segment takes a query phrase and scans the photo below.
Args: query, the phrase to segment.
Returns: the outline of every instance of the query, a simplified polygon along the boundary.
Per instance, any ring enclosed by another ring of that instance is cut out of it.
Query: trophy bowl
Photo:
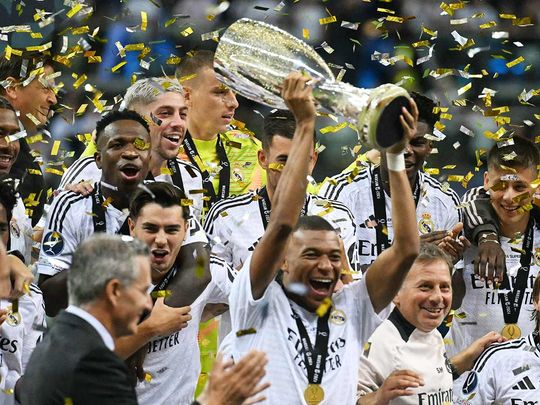
[[[313,78],[313,93],[319,111],[343,116],[356,126],[361,143],[369,147],[386,148],[400,141],[403,135],[403,130],[399,118],[402,107],[409,107],[410,96],[404,88],[391,84],[385,84],[373,89],[362,89],[336,80],[331,70],[318,53],[305,42],[274,26],[263,22],[243,18],[230,25],[221,37],[215,53],[214,66],[218,79],[238,93],[247,98],[274,108],[288,109],[280,95],[280,86],[291,71],[303,71]]]

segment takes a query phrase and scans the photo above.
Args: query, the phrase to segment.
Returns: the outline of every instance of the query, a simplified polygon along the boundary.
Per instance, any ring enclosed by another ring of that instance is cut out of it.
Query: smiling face
[[[526,227],[529,216],[529,212],[521,207],[531,203],[535,189],[530,184],[536,179],[537,171],[535,168],[515,168],[515,174],[514,172],[489,165],[488,170],[484,176],[484,188],[489,191],[492,205],[501,224],[501,228],[504,233],[521,231],[521,228]],[[503,236],[512,237],[512,234],[506,234]]]
[[[152,153],[159,156],[164,160],[172,159],[177,156],[185,135],[186,130],[187,108],[184,98],[180,93],[169,91],[159,95],[153,102],[147,105],[136,104],[133,109],[150,120],[150,132],[152,147]]]
[[[48,78],[55,72],[51,66],[46,65],[44,68],[44,73],[25,86],[13,78],[15,84],[6,89],[6,95],[10,102],[20,113],[20,118],[26,130],[31,130],[46,123],[50,117],[52,112],[51,107],[57,103],[56,95],[54,91],[55,85],[54,80]],[[37,126],[31,119],[27,117],[27,114],[31,114],[40,122]]]
[[[272,190],[275,190],[279,181],[281,174],[281,169],[285,164],[289,155],[292,145],[292,140],[283,136],[275,135],[272,139],[267,149],[269,150],[259,150],[258,155],[259,163],[264,170],[266,170],[267,176],[267,187]],[[317,154],[314,149],[310,156],[310,162],[308,172],[311,175],[317,160]],[[273,166],[275,165],[280,165],[277,167]]]
[[[306,230],[300,229],[293,233],[288,244],[286,255],[286,260],[282,268],[284,273],[283,282],[285,287],[298,283],[307,286],[307,294],[299,297],[295,300],[302,306],[312,312],[316,310],[325,298],[330,297],[339,278],[342,266],[339,236],[335,231]]]
[[[133,236],[147,244],[151,252],[152,281],[156,284],[162,279],[173,266],[187,232],[188,222],[183,218],[182,207],[178,205],[169,207],[163,207],[156,203],[150,203],[143,207],[135,219],[129,219],[130,233]]]
[[[116,338],[137,333],[139,323],[144,312],[151,310],[152,306],[150,296],[148,291],[151,285],[150,268],[150,262],[147,256],[136,256],[133,260],[138,268],[138,277],[129,285],[119,285],[117,304],[112,315],[113,319],[112,324],[114,328],[112,335]]]
[[[402,287],[394,299],[394,303],[406,320],[415,327],[420,330],[427,333],[437,328],[443,321],[449,312],[452,299],[451,277],[447,262],[442,260],[420,261],[415,261],[403,283]]]
[[[97,165],[102,171],[102,180],[111,185],[116,187],[120,190],[129,193],[133,192],[137,187],[147,176],[150,158],[150,136],[148,132],[141,123],[133,120],[125,119],[115,121],[105,127],[97,142],[98,150],[96,154],[96,161]]]
[[[17,158],[20,149],[19,140],[10,141],[8,139],[9,136],[19,132],[19,124],[15,112],[9,109],[0,109],[0,174],[5,174],[9,173],[13,164]]]
[[[203,67],[197,72],[197,76],[184,85],[186,92],[186,102],[189,109],[188,118],[188,122],[198,128],[200,132],[206,135],[215,135],[226,131],[234,116],[235,111],[239,104],[233,91],[218,81],[215,74],[214,70],[208,67]]]

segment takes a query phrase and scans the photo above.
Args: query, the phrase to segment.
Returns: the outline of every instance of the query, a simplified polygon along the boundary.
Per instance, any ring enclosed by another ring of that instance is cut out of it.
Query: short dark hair
[[[14,208],[17,203],[17,193],[15,187],[15,180],[10,178],[5,178],[0,181],[0,202],[4,207],[6,211],[6,215],[8,223],[11,221],[13,213]]]
[[[509,144],[499,147],[499,144],[495,144],[490,150],[487,158],[488,168],[493,167],[499,168],[502,166],[506,166],[514,169],[519,168],[533,168],[536,170],[538,165],[540,164],[540,155],[535,143],[528,139],[520,136],[515,136],[511,138],[499,141],[507,143],[512,140],[514,144]],[[507,159],[510,154],[516,155],[513,158]]]
[[[99,138],[106,127],[116,121],[123,120],[131,120],[139,122],[146,130],[149,134],[150,130],[148,123],[140,114],[134,111],[125,109],[127,110],[116,110],[111,112],[104,116],[97,122],[96,127],[96,137],[95,141],[97,145],[97,143]]]
[[[419,253],[414,262],[420,262],[427,263],[439,260],[445,262],[447,265],[451,276],[454,267],[452,259],[443,249],[432,243],[427,243],[421,242]]]
[[[8,99],[3,96],[0,96],[0,109],[8,109],[16,113],[16,110],[8,100]]]
[[[180,62],[177,67],[175,71],[175,75],[177,79],[179,79],[196,74],[203,68],[207,67],[213,70],[214,56],[214,52],[209,50],[199,50],[195,51],[190,55],[185,56]]]
[[[49,66],[53,67],[53,62],[50,53],[37,51],[26,51],[23,50],[21,55],[12,54],[9,60],[5,58],[5,53],[0,54],[0,82],[8,78],[8,77],[12,77],[20,81],[23,81],[28,78],[30,73],[38,67],[45,66]],[[23,64],[26,64],[26,73],[21,77],[21,72]],[[0,85],[0,93],[4,93],[5,89]]]
[[[316,215],[309,215],[305,216],[300,216],[299,220],[294,228],[294,231],[302,230],[323,231],[329,231],[338,232],[328,221],[321,217]]]
[[[418,108],[419,114],[419,121],[426,123],[431,130],[440,117],[440,111],[436,110],[437,104],[431,99],[419,93],[413,91],[410,93]]]
[[[154,182],[141,185],[139,187],[133,196],[130,203],[130,215],[132,219],[137,219],[143,207],[151,203],[155,203],[164,208],[179,206],[182,208],[182,217],[187,221],[190,217],[190,213],[189,206],[181,201],[188,199],[187,198],[183,190],[167,182]]]
[[[296,121],[293,113],[288,110],[276,110],[269,114],[264,119],[264,127],[262,139],[262,145],[264,150],[268,151],[268,150],[272,143],[274,136],[281,136],[289,139],[293,139],[296,128]],[[314,146],[316,144],[317,140],[315,131],[314,130],[313,135]]]

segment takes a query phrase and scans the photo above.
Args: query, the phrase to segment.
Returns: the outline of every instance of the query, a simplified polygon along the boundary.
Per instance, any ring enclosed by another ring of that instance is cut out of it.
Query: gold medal
[[[521,331],[517,324],[506,324],[501,331],[501,335],[504,337],[508,339],[516,339],[521,337]]]
[[[321,403],[324,399],[324,391],[322,387],[318,384],[309,384],[305,390],[304,393],[304,398],[308,405],[317,405]]]

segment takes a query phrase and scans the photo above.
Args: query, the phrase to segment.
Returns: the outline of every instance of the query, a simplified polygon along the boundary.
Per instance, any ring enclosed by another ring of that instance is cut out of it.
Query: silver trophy
[[[280,95],[280,86],[291,71],[304,71],[313,78],[314,88],[313,94],[319,105],[319,110],[345,117],[357,127],[361,143],[365,145],[385,148],[399,141],[402,137],[402,129],[399,119],[402,106],[409,107],[409,95],[405,89],[392,84],[385,84],[373,89],[362,89],[336,80],[331,70],[315,50],[301,40],[274,26],[261,22],[245,18],[237,21],[227,28],[221,38],[215,54],[214,65],[219,80],[246,98],[280,109],[288,109]]]

